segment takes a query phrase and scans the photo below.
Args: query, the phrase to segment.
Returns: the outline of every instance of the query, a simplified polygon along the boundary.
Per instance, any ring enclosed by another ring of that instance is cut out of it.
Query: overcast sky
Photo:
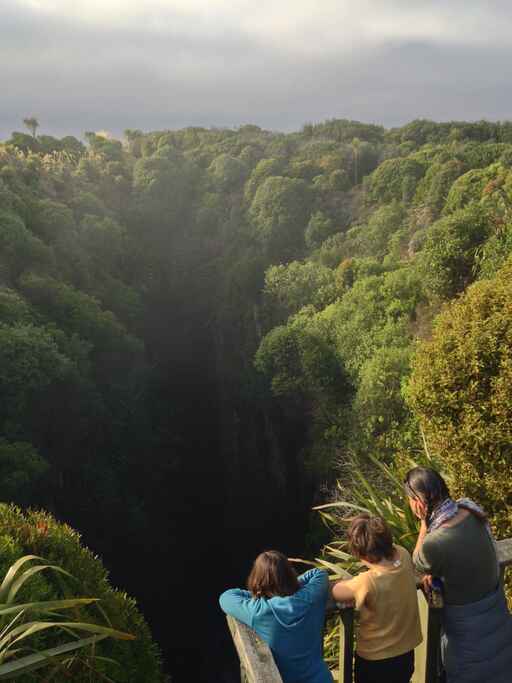
[[[12,130],[22,130],[22,118],[34,114],[41,121],[40,133],[82,135],[85,130],[107,130],[120,135],[125,128],[151,130],[196,125],[229,127],[251,122],[274,130],[298,130],[304,122],[334,118],[350,118],[392,126],[420,117],[439,120],[512,119],[512,0],[249,0],[0,0],[0,139],[5,139]]]

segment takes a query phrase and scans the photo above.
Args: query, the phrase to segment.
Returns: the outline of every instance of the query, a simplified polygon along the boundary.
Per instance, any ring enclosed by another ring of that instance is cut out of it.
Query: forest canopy
[[[247,124],[236,129],[127,130],[122,140],[90,131],[82,139],[44,135],[15,132],[0,145],[0,437],[1,498],[24,505],[44,506],[73,523],[116,570],[129,565],[134,586],[145,554],[156,552],[154,579],[142,596],[152,610],[159,605],[158,581],[186,582],[185,572],[172,559],[196,548],[185,518],[200,519],[197,500],[236,517],[234,532],[247,527],[262,529],[274,519],[283,495],[301,501],[303,516],[324,484],[332,483],[346,454],[375,457],[390,465],[423,449],[420,431],[457,488],[485,503],[500,536],[512,531],[510,495],[503,477],[510,461],[510,397],[512,206],[512,122],[415,122],[393,129],[335,118],[286,135]],[[205,532],[212,549],[217,525],[212,515]],[[257,506],[262,485],[271,501],[262,512]],[[290,524],[296,511],[291,508],[281,524]]]

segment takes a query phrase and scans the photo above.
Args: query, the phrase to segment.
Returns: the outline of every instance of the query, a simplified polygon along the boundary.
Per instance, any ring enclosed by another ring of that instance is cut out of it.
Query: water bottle
[[[432,580],[431,588],[429,592],[429,604],[432,608],[439,609],[444,608],[443,584],[441,579],[434,577]]]

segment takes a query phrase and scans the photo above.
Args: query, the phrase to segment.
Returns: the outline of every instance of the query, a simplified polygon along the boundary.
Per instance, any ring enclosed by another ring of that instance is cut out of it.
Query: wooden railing
[[[254,631],[228,615],[228,624],[240,659],[242,683],[283,683],[269,647],[258,637]],[[426,637],[423,649],[423,661],[417,661],[416,671],[412,683],[437,683],[440,641],[441,610],[430,608],[425,612],[424,625]],[[354,633],[354,610],[350,608],[340,608],[331,600],[327,607],[327,615],[336,614],[340,620],[339,668],[334,675],[338,683],[352,683],[353,677]],[[498,554],[501,568],[503,573],[506,567],[512,566],[512,539],[498,541]]]

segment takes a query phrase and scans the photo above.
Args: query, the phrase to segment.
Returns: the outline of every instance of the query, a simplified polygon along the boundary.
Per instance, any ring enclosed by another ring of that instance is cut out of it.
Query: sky
[[[0,0],[0,139],[6,139],[13,130],[23,130],[23,117],[37,116],[42,134],[83,136],[84,131],[107,130],[118,136],[127,128],[157,130],[196,126],[232,127],[252,123],[271,130],[296,131],[306,122],[318,122],[330,118],[348,118],[395,127],[418,117],[439,120],[512,119],[512,2],[508,0],[241,0]]]

